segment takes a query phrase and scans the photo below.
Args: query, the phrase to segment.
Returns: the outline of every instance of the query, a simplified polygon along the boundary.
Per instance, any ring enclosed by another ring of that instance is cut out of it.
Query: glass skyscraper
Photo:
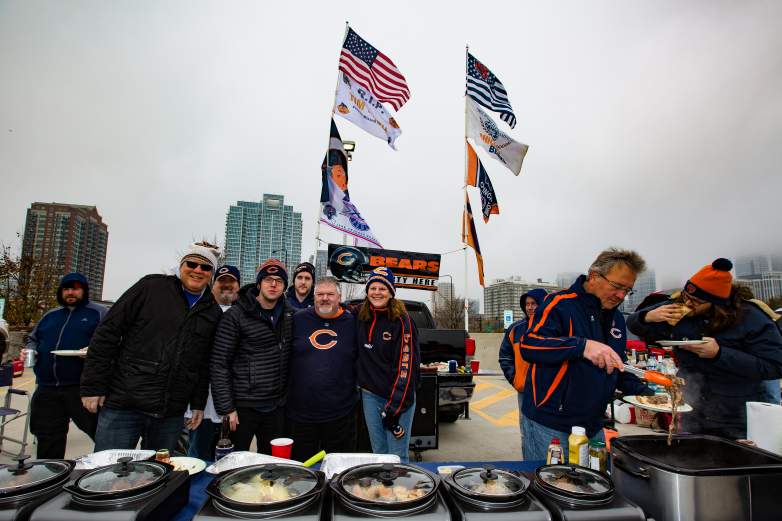
[[[286,263],[289,274],[301,259],[302,231],[302,220],[300,212],[295,212],[292,206],[284,204],[284,195],[264,194],[261,202],[238,201],[235,205],[231,205],[226,216],[225,247],[225,263],[237,266],[240,271],[242,285],[254,282],[257,267],[271,257],[277,258]]]

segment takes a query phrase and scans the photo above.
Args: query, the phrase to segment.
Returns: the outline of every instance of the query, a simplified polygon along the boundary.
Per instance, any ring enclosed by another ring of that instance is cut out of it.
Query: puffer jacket
[[[237,302],[224,314],[216,333],[210,363],[212,393],[217,413],[223,415],[235,411],[237,407],[275,407],[285,404],[288,384],[288,374],[292,340],[292,318],[295,310],[288,305],[283,295],[276,304],[282,307],[280,318],[275,325],[262,315],[260,303],[256,300],[259,293],[256,284],[249,284],[241,288]]]
[[[763,401],[767,394],[763,381],[782,378],[782,335],[772,319],[751,302],[743,302],[739,323],[712,335],[720,347],[715,359],[702,358],[687,350],[675,348],[679,364],[679,375],[687,381],[684,388],[685,402],[693,406],[694,411],[683,416],[684,428],[691,432],[714,434],[732,438],[746,438],[746,401]],[[646,314],[653,309],[674,302],[669,300],[634,313],[628,317],[628,327],[633,333],[653,341],[670,340],[701,339],[706,333],[706,321],[703,316],[685,317],[673,327],[665,322],[645,322]]]
[[[180,281],[177,276],[152,274],[144,277],[124,293],[112,307],[93,335],[81,379],[80,396],[106,396],[105,406],[111,408],[133,410],[157,417],[182,416],[189,405],[193,410],[204,410],[208,392],[208,362],[214,331],[222,313],[208,287],[195,305],[190,309]]]

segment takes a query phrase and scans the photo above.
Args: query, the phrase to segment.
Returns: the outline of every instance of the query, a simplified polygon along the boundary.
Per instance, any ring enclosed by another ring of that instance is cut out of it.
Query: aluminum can
[[[36,362],[37,352],[28,348],[25,353],[24,360],[24,368],[30,368],[34,367]]]
[[[455,373],[457,372],[457,368],[458,362],[455,360],[449,360],[448,363],[448,369],[450,373]]]

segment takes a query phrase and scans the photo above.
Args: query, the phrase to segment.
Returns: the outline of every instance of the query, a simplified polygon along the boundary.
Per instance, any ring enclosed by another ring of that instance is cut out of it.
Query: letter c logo
[[[309,341],[314,348],[321,350],[326,350],[330,349],[336,345],[337,341],[336,339],[338,335],[335,331],[328,329],[320,329],[313,332],[309,337]],[[318,341],[318,337],[322,335],[327,335],[333,339],[323,344]]]

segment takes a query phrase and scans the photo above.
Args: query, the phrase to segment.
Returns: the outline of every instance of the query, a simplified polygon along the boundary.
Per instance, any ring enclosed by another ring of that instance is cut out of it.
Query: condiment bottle
[[[578,426],[573,426],[571,433],[568,438],[569,449],[568,460],[568,464],[589,467],[589,454],[588,439],[585,432],[585,428]]]
[[[220,437],[216,445],[215,452],[215,461],[219,461],[223,457],[234,451],[234,445],[230,438],[230,423],[227,415],[223,417]]]
[[[605,443],[600,441],[589,441],[589,468],[604,473],[606,472],[607,454]]]
[[[563,457],[563,453],[561,445],[559,438],[556,437],[552,438],[547,450],[547,465],[552,465],[561,464],[564,462]]]
[[[170,454],[168,449],[161,449],[156,451],[155,460],[164,463],[169,463],[170,461]]]

